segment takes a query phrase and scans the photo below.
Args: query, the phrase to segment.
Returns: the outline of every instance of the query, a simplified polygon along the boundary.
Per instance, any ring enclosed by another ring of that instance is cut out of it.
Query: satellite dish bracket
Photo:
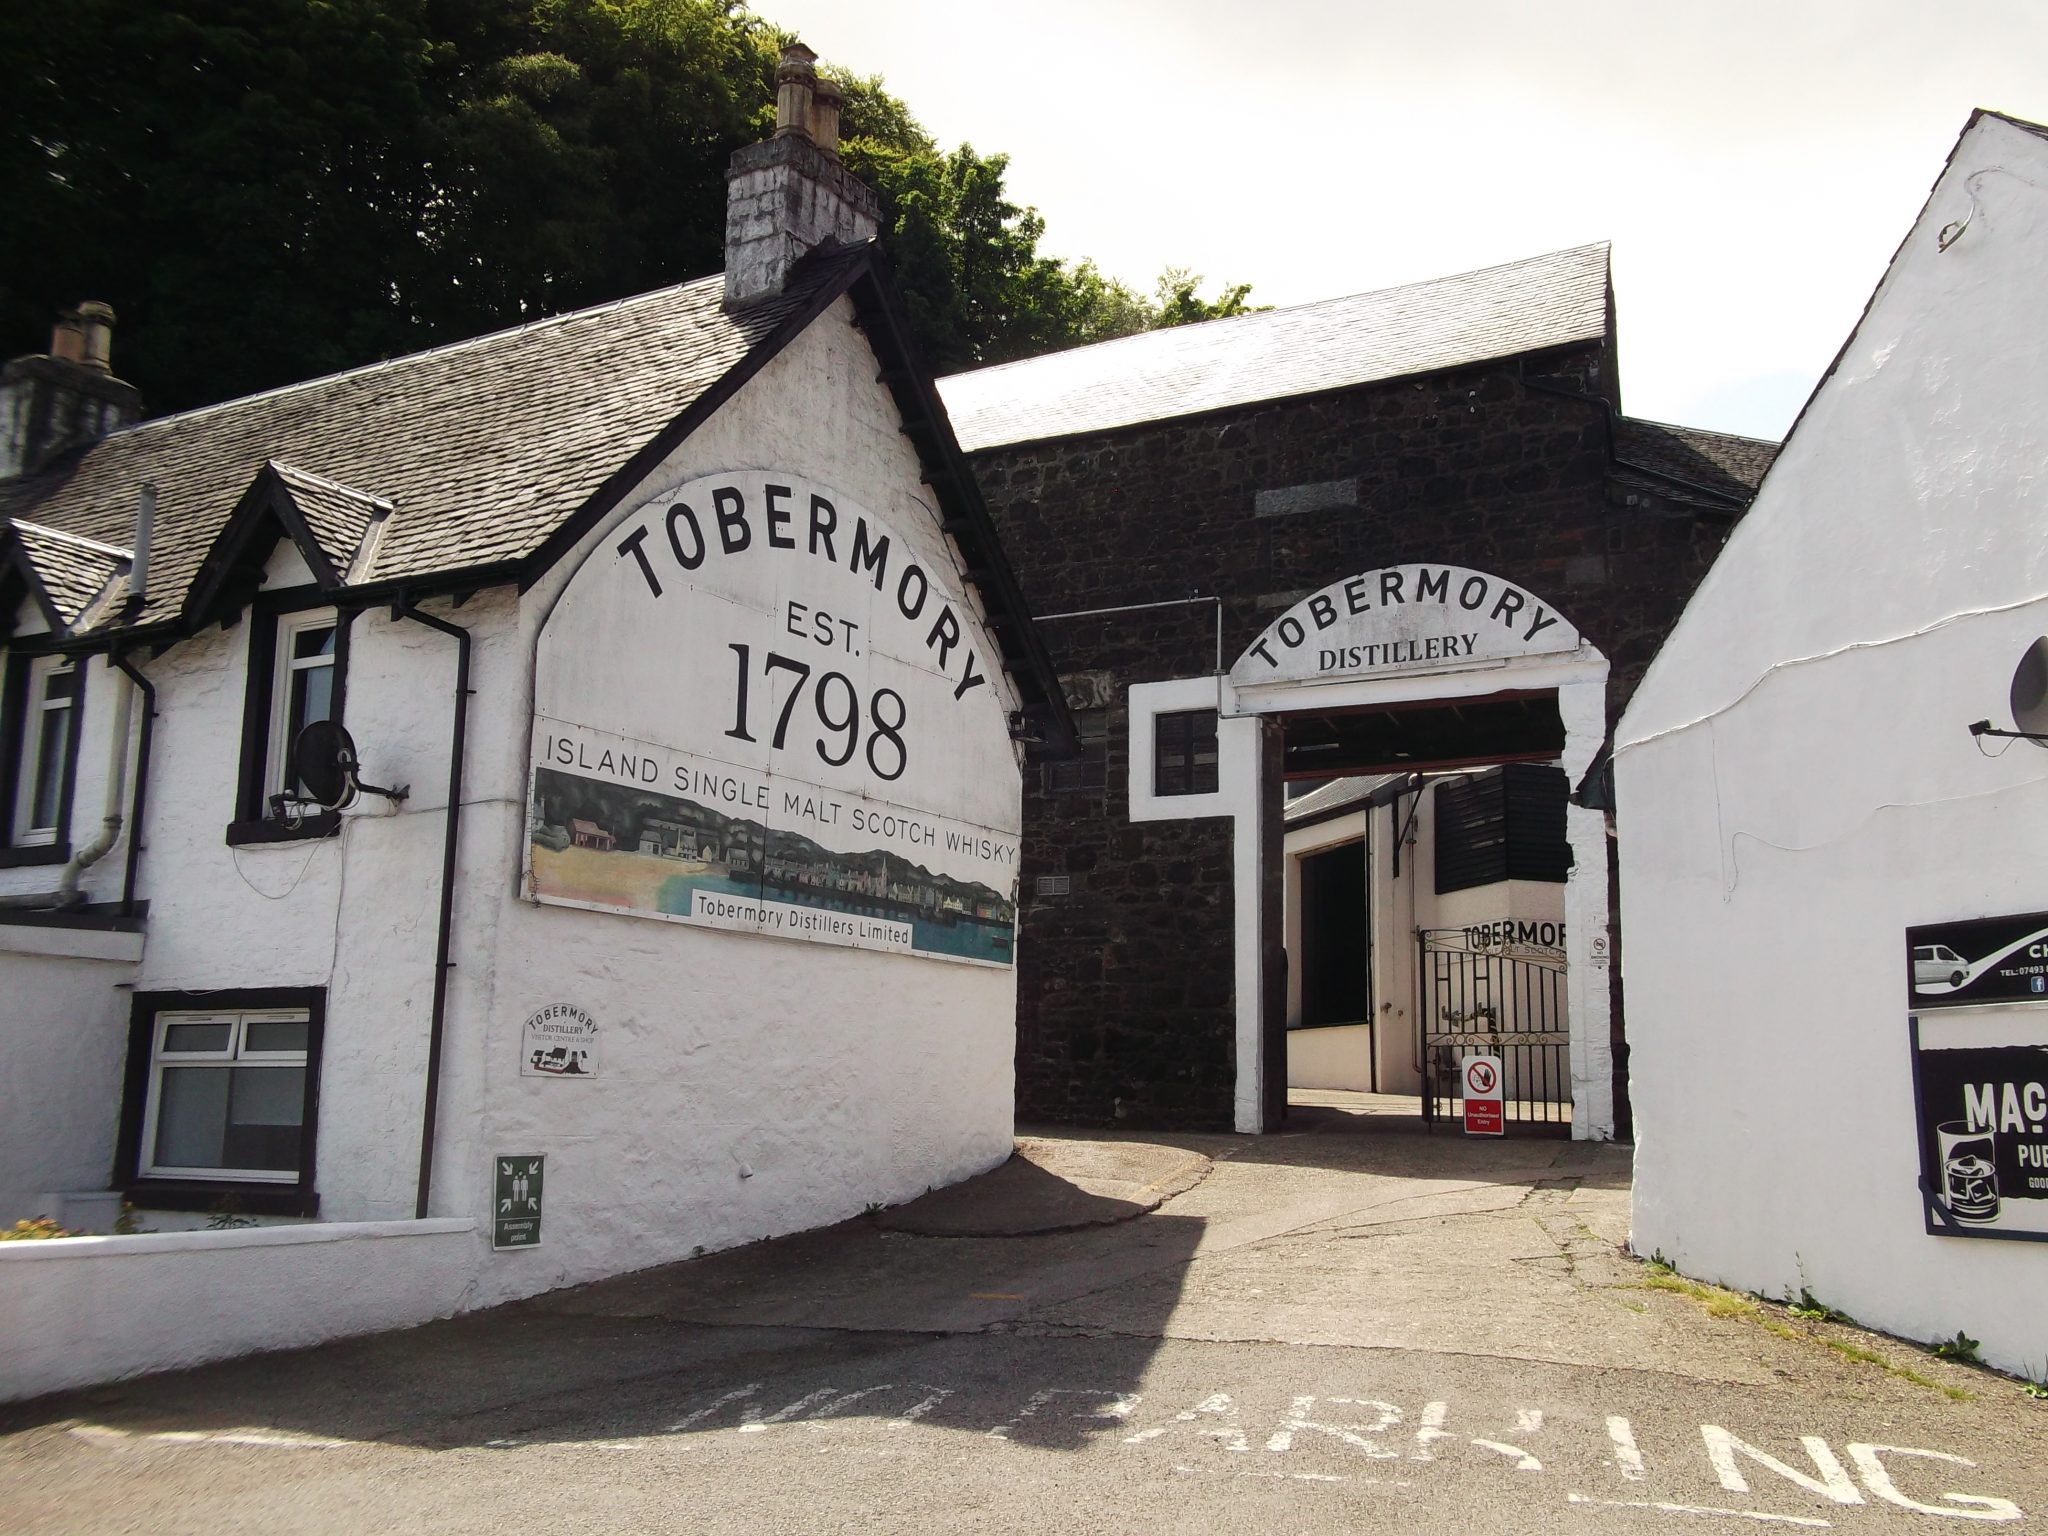
[[[292,781],[316,792],[307,795],[286,791],[268,797],[274,811],[288,821],[297,822],[309,807],[328,812],[345,808],[365,793],[378,795],[400,805],[409,795],[409,786],[389,788],[363,782],[359,776],[359,763],[352,737],[337,721],[315,721],[301,731],[291,750]]]

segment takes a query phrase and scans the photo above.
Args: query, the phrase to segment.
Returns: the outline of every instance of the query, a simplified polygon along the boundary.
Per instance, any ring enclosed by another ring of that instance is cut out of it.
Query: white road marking
[[[1494,1451],[1516,1461],[1516,1471],[1538,1472],[1542,1471],[1542,1464],[1538,1458],[1517,1446],[1491,1440],[1474,1438],[1471,1442],[1474,1446]]]
[[[1948,1518],[1997,1522],[2019,1521],[2024,1513],[2017,1505],[2006,1499],[1943,1491],[1941,1495],[1948,1505],[1929,1505],[1909,1498],[1897,1488],[1880,1457],[1885,1454],[1938,1460],[1974,1469],[1976,1464],[1960,1456],[1932,1450],[1850,1442],[1847,1449],[1867,1488],[1880,1499],[1917,1512]]]
[[[1410,1459],[1420,1461],[1435,1460],[1434,1453],[1428,1448],[1432,1441],[1454,1437],[1442,1427],[1447,1417],[1447,1403],[1440,1401],[1431,1401],[1424,1405],[1415,1437],[1417,1448]]]
[[[1644,1460],[1635,1439],[1630,1421],[1623,1416],[1609,1416],[1606,1420],[1607,1431],[1615,1451],[1614,1463],[1626,1481],[1641,1481],[1647,1476]]]
[[[1139,1395],[1122,1393],[1104,1389],[1048,1388],[1034,1393],[1014,1419],[987,1431],[992,1438],[1010,1439],[1014,1430],[1026,1420],[1032,1418],[1057,1398],[1064,1396],[1079,1396],[1111,1399],[1108,1403],[1092,1412],[1073,1415],[1076,1419],[1106,1419],[1114,1421],[1126,1421],[1142,1399]]]
[[[687,1431],[717,1412],[728,1404],[748,1398],[759,1392],[763,1384],[757,1382],[730,1390],[713,1399],[710,1403],[668,1426],[664,1433],[675,1433]]]
[[[1401,1421],[1402,1409],[1381,1400],[1332,1397],[1325,1399],[1329,1404],[1374,1409],[1376,1416],[1372,1424],[1327,1424],[1307,1418],[1317,1400],[1315,1396],[1298,1396],[1293,1399],[1289,1416],[1268,1440],[1265,1449],[1269,1452],[1285,1452],[1292,1448],[1295,1435],[1300,1432],[1314,1432],[1327,1435],[1353,1447],[1376,1459],[1396,1459],[1400,1453],[1385,1448],[1369,1437],[1381,1434]]]
[[[1517,1411],[1517,1431],[1524,1433],[1540,1432],[1543,1426],[1544,1413],[1541,1409],[1524,1407]]]
[[[1738,1452],[1771,1471],[1821,1497],[1842,1505],[1853,1505],[1865,1502],[1849,1475],[1821,1436],[1801,1436],[1801,1441],[1820,1476],[1810,1476],[1730,1434],[1718,1425],[1701,1425],[1710,1463],[1724,1489],[1743,1494],[1751,1491],[1735,1459]]]
[[[1190,1424],[1205,1416],[1213,1416],[1225,1422],[1195,1431],[1199,1435],[1217,1439],[1229,1451],[1246,1453],[1250,1448],[1238,1418],[1233,1400],[1228,1394],[1216,1393],[1207,1397],[1193,1408],[1175,1414],[1172,1423],[1148,1428],[1125,1438],[1123,1444],[1139,1444],[1168,1434],[1173,1424]]]
[[[1568,1497],[1570,1503],[1591,1506],[1654,1511],[1662,1513],[1742,1518],[1764,1523],[1781,1523],[1810,1528],[1832,1529],[1832,1523],[1826,1519],[1757,1511],[1699,1506],[1669,1502],[1596,1499],[1572,1492]]]

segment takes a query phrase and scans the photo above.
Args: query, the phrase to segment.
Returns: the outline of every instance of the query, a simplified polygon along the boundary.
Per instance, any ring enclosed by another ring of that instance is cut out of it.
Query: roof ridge
[[[101,441],[111,441],[175,423],[185,423],[205,415],[377,373],[401,365],[444,356],[505,338],[673,296],[685,289],[723,281],[723,274],[713,274],[541,318],[420,350],[166,415],[139,421],[109,434]]]
[[[310,481],[321,487],[369,504],[386,512],[395,511],[395,504],[387,498],[351,486],[276,458],[272,458],[265,461],[282,475]]]
[[[1536,263],[1596,251],[1611,251],[1611,241],[1601,240],[1535,254],[1492,265],[1294,304],[1278,306],[1166,328],[1182,336],[1212,326],[1265,320],[1301,314],[1317,309],[1502,272]],[[1036,356],[947,375],[936,381],[942,385],[966,378],[981,378],[1012,369],[1018,369],[1080,350],[1111,348],[1167,333],[1156,328]]]
[[[133,560],[133,551],[82,535],[16,517],[9,520],[15,528],[27,530],[34,534],[124,560]]]
[[[1765,447],[1783,447],[1783,440],[1758,437],[1711,428],[1694,426],[1624,413],[1619,413],[1621,420],[1630,423],[1662,428],[1676,432],[1690,433],[1733,441],[1751,443]]]

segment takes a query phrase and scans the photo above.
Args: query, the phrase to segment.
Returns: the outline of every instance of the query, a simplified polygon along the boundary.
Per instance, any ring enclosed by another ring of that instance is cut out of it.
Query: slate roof
[[[1615,479],[1621,483],[1638,485],[1668,499],[1699,506],[1728,503],[1747,505],[1780,449],[1777,443],[1618,416],[1614,434]]]
[[[722,309],[722,277],[707,278],[394,360],[126,428],[38,475],[0,484],[0,514],[124,547],[133,537],[140,486],[147,480],[159,487],[149,600],[133,624],[173,618],[211,545],[256,476],[273,460],[337,570],[347,572],[379,498],[393,506],[370,570],[357,572],[353,584],[400,580],[517,560],[531,554],[631,456],[723,377],[833,275],[833,262],[812,262],[790,293],[732,315]]]
[[[105,609],[110,591],[127,570],[131,555],[127,549],[19,519],[13,523],[13,532],[32,562],[46,598],[65,624],[72,624],[90,610]]]
[[[869,241],[816,248],[793,266],[784,294],[727,313],[720,275],[125,429],[27,476],[0,483],[0,606],[26,587],[80,646],[120,637],[174,641],[245,600],[246,563],[270,545],[273,525],[301,544],[320,584],[363,603],[533,579],[784,345],[841,297],[849,299],[939,504],[938,512],[987,608],[995,643],[1029,710],[1056,744],[1071,744],[1072,728],[1054,669],[912,340],[885,256]],[[119,575],[145,481],[158,487],[148,597],[138,608]],[[81,539],[108,546],[96,567]]]
[[[1513,263],[1391,289],[1157,331],[952,376],[938,385],[961,446],[969,452],[1009,444],[1095,432],[1458,367],[1486,360],[1602,339],[1608,331],[1609,249],[1603,242]]]
[[[337,571],[346,572],[360,551],[374,522],[395,510],[391,501],[309,473],[273,459],[268,464],[288,490],[299,513]]]

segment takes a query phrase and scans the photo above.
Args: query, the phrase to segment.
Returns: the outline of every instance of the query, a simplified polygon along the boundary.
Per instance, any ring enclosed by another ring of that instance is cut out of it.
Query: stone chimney
[[[848,244],[874,238],[880,225],[877,194],[846,172],[838,157],[839,117],[844,98],[837,87],[816,77],[816,54],[799,42],[783,49],[777,73],[777,123],[773,138],[735,153],[728,171],[728,212],[724,304],[731,310],[782,294],[790,270],[807,251],[829,242]]]
[[[0,479],[33,473],[72,447],[100,439],[140,418],[140,398],[133,386],[112,376],[111,336],[116,316],[106,303],[87,302],[59,316],[54,328],[49,354],[19,357],[0,367]]]

